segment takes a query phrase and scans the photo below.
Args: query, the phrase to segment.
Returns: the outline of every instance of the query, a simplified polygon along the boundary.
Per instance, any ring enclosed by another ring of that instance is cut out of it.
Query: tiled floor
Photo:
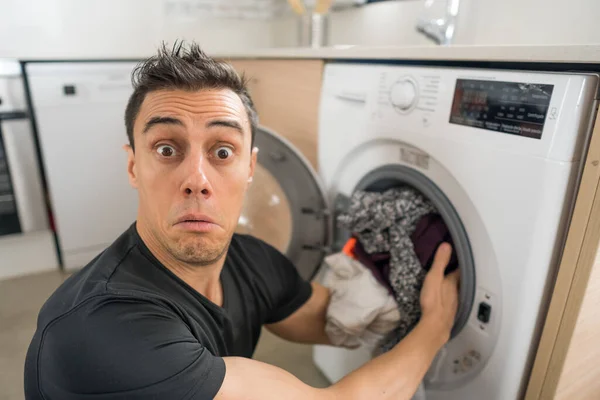
[[[60,272],[52,272],[27,276],[4,281],[0,281],[0,400],[20,400],[24,399],[23,390],[23,368],[25,355],[31,338],[35,329],[36,319],[40,308],[46,299],[65,278]],[[286,342],[264,330],[255,355],[256,359],[284,368],[305,382],[315,387],[324,387],[328,385],[327,380],[312,363],[312,350],[311,346]]]

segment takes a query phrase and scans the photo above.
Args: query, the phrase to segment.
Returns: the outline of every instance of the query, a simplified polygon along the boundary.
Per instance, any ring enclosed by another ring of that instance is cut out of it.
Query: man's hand
[[[422,320],[432,326],[439,327],[440,334],[442,334],[446,341],[449,339],[456,315],[458,303],[459,269],[444,277],[444,272],[447,266],[451,256],[452,249],[449,244],[443,243],[437,250],[433,264],[425,279],[420,298],[422,313]]]

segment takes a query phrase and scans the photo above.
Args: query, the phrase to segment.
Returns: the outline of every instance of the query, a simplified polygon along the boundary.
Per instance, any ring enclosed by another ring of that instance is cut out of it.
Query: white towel
[[[322,283],[331,290],[331,300],[327,311],[326,332],[333,345],[353,348],[363,345],[373,349],[383,338],[397,326],[400,316],[396,301],[383,286],[379,284],[370,271],[359,262],[343,253],[337,253],[326,257],[325,262],[328,267]]]

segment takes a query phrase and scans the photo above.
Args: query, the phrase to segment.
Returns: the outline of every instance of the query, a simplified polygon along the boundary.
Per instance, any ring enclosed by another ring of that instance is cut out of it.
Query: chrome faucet
[[[425,0],[426,16],[420,18],[417,24],[417,30],[440,45],[450,45],[454,35],[460,0]],[[441,3],[445,3],[445,11],[438,13],[442,15],[435,15],[433,8],[441,8]]]

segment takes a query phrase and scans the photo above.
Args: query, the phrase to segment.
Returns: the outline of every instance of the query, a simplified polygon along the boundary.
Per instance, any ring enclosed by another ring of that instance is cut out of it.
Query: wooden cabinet
[[[565,348],[561,351],[565,352],[564,364],[561,372],[556,391],[556,399],[565,400],[596,400],[600,398],[600,286],[600,256],[596,255],[585,292],[580,290],[579,295],[583,298],[579,313],[574,313],[570,321],[575,323],[570,342],[567,347],[565,340]],[[596,218],[593,229],[600,231],[600,218]],[[586,284],[582,279],[581,285]]]
[[[259,116],[260,124],[274,131],[292,143],[308,160],[316,171],[317,168],[318,122],[318,110],[322,82],[323,60],[228,60],[239,73],[243,73],[249,80],[248,87]],[[289,206],[289,200],[271,174],[259,164],[255,171],[254,182],[249,188],[237,229],[238,233],[252,234],[272,245],[282,252],[286,252],[292,235],[292,216]]]
[[[276,131],[287,139],[299,149],[315,168],[317,167],[317,141],[318,111],[324,62],[320,60],[227,60],[235,67],[238,72],[243,73],[249,78],[249,89],[258,112],[261,125]]]

